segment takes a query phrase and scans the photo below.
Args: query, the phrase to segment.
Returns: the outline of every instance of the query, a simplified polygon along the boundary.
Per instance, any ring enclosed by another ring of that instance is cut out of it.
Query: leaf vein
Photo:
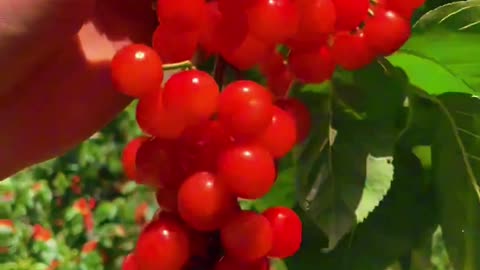
[[[478,24],[480,24],[480,21],[477,21],[473,22],[464,26],[459,28],[458,30],[460,31],[465,30]]]
[[[479,139],[480,141],[480,135],[474,133],[465,129],[458,127],[457,128],[458,130],[462,132],[475,138],[475,139]]]
[[[449,18],[465,10],[472,8],[473,7],[477,7],[475,6],[468,6],[461,8],[447,15],[440,20],[439,20],[438,24],[441,24],[442,23]]]

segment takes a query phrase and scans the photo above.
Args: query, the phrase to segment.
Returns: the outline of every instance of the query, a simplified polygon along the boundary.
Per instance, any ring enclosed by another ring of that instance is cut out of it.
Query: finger
[[[5,1],[0,1],[0,66],[9,72],[0,74],[0,96],[14,88],[16,82],[22,79],[23,75],[27,73],[33,68],[37,62],[41,61],[44,55],[57,49],[59,45],[69,39],[78,32],[83,23],[93,14],[95,5],[95,0],[7,0]]]
[[[113,88],[110,80],[109,61],[88,62],[83,56],[83,49],[78,41],[73,41],[61,50],[51,55],[52,64],[41,68],[25,84],[20,87],[21,91],[10,92],[0,103],[0,163],[0,180],[28,166],[64,153],[106,125],[129,103],[130,99],[117,93]],[[58,67],[63,69],[60,74]]]
[[[110,41],[119,41],[127,39],[136,43],[151,43],[152,34],[157,24],[157,20],[156,15],[152,8],[152,0],[98,0],[96,6],[92,22],[97,30],[106,36]]]

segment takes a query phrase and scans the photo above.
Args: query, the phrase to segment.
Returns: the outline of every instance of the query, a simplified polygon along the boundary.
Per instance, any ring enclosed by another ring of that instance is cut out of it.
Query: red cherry
[[[259,40],[255,37],[251,35],[247,35],[245,39],[241,43],[238,47],[232,50],[223,51],[222,55],[227,62],[236,68],[243,71],[253,68],[257,64],[265,57],[271,49],[270,45],[264,42]]]
[[[174,188],[179,186],[182,179],[179,179],[178,174],[178,169],[176,166],[177,163],[173,154],[175,147],[171,141],[155,138],[143,143],[138,150],[136,159],[137,177],[137,181],[142,184],[148,185],[154,187],[170,187]]]
[[[300,248],[302,240],[302,222],[296,213],[291,209],[283,207],[275,207],[266,210],[263,214],[270,222],[273,233],[273,241],[272,248],[268,255],[272,257],[281,258],[285,258],[293,256]]]
[[[138,270],[138,268],[137,264],[135,260],[135,256],[132,252],[131,254],[128,254],[125,258],[122,265],[122,270]]]
[[[332,48],[331,47],[332,56],[336,64],[345,69],[351,71],[360,69],[370,64],[374,60],[375,56],[373,52],[369,48],[365,38],[363,32],[352,34],[348,32],[337,32],[334,38],[334,42]]]
[[[262,197],[268,193],[273,185],[276,177],[275,163],[270,153],[264,148],[257,146],[237,146],[227,150],[220,156],[218,164],[218,178],[225,183],[228,187],[236,196],[247,199],[257,199]]]
[[[364,32],[365,38],[372,51],[380,55],[387,56],[392,54],[403,46],[410,36],[411,30],[409,21],[392,11],[388,10],[376,9],[375,15],[365,22]]]
[[[181,31],[177,29],[172,27],[168,24],[160,24],[155,31],[153,35],[153,47],[157,52],[160,56],[164,63],[175,63],[184,61],[192,59],[196,51],[199,38],[199,33],[195,30],[185,31]]]
[[[270,91],[277,97],[283,97],[287,96],[290,90],[295,78],[292,72],[286,68],[283,71],[277,74],[273,75],[272,74],[268,75],[267,76],[267,85]]]
[[[220,97],[219,108],[219,119],[224,126],[236,137],[249,137],[257,135],[269,125],[273,111],[272,95],[262,86],[252,81],[236,81],[227,86],[223,91]]]
[[[217,0],[218,4],[219,4],[219,8],[221,12],[228,15],[246,11],[248,9],[253,6],[256,2],[258,0],[244,0],[240,1],[230,0]]]
[[[161,24],[168,24],[180,30],[187,30],[200,29],[204,21],[205,10],[206,8],[206,4],[205,0],[157,0],[157,13],[158,19]]]
[[[321,83],[327,80],[330,80],[335,70],[335,65],[330,51],[325,45],[319,49],[314,50],[310,51],[292,51],[289,56],[289,68],[294,74],[297,78],[305,83]]]
[[[236,13],[232,14],[223,14],[220,20],[215,29],[215,33],[217,46],[216,47],[219,53],[226,54],[231,53],[239,47],[240,47],[243,42],[246,38],[249,33],[249,27],[246,15],[243,13]],[[233,28],[236,31],[232,31]]]
[[[284,41],[295,34],[298,28],[299,22],[299,12],[292,0],[257,0],[247,11],[249,24],[251,27],[252,34],[267,43],[272,44]]]
[[[280,73],[286,68],[286,62],[284,58],[280,53],[275,50],[270,50],[270,52],[266,54],[264,58],[261,60],[259,68],[261,73],[266,76],[270,74],[272,75]]]
[[[336,26],[337,30],[341,30],[350,31],[356,29],[368,16],[368,10],[370,6],[370,0],[332,0],[335,6],[336,14]]]
[[[320,46],[327,39],[327,35],[335,31],[336,14],[335,7],[332,0],[310,0],[308,1],[299,1],[299,7],[301,16],[298,30],[288,45],[293,45],[293,49],[299,49],[314,48]]]
[[[238,261],[230,257],[223,257],[215,266],[214,270],[269,270],[270,268],[269,260],[267,258],[263,258],[259,260],[252,262],[246,262]]]
[[[199,41],[202,48],[208,53],[213,54],[219,51],[217,40],[216,32],[215,30],[221,22],[222,18],[222,14],[219,9],[218,5],[219,5],[218,1],[211,1],[207,3],[206,12],[205,22],[200,34],[200,39]]]
[[[207,73],[199,70],[190,70],[174,74],[165,84],[163,95],[163,103],[168,111],[173,114],[182,117],[188,124],[197,124],[209,119],[217,110],[218,102],[220,94],[218,85],[217,85],[215,80]]]
[[[378,8],[393,10],[394,11],[401,16],[408,20],[410,20],[415,11],[415,10],[424,5],[425,1],[426,0],[379,0],[376,5],[374,9],[374,11]]]
[[[302,102],[298,100],[293,98],[283,99],[277,101],[275,104],[290,114],[293,118],[295,122],[297,135],[296,134],[297,143],[302,143],[309,135],[311,128],[312,123],[312,119],[310,111]]]
[[[135,251],[136,260],[140,270],[156,270],[160,269],[179,270],[186,264],[189,258],[189,236],[187,230],[178,219],[171,215],[163,213],[155,220],[150,223],[142,232],[139,237]]]
[[[216,171],[218,158],[222,151],[232,145],[233,141],[232,137],[218,121],[211,120],[189,128],[188,127],[179,139],[179,143],[180,147],[176,150],[182,171],[186,177],[187,177],[196,172],[203,171]]]
[[[111,67],[112,80],[114,85],[118,91],[126,95],[138,98],[156,90],[161,86],[163,79],[163,64],[158,54],[150,47],[140,44],[134,44],[125,47],[116,53],[112,60]]]
[[[221,239],[226,255],[243,262],[253,262],[266,256],[272,247],[273,235],[271,226],[268,220],[263,216],[254,212],[247,211],[239,212],[239,213],[228,222],[221,230]]]
[[[177,212],[178,209],[177,204],[178,191],[174,188],[158,188],[156,192],[156,199],[157,203],[162,211],[169,212]]]
[[[287,112],[277,107],[275,107],[270,126],[255,140],[258,144],[266,149],[271,153],[273,157],[278,158],[284,157],[287,153],[291,151],[295,145],[297,140],[296,135],[296,124],[292,116]]]
[[[190,252],[192,259],[197,261],[204,262],[208,262],[210,266],[212,264],[209,262],[215,261],[219,258],[222,251],[222,244],[220,241],[220,235],[218,231],[212,232],[202,232],[191,230],[190,233]],[[199,269],[192,266],[192,268],[188,268],[194,270]]]
[[[277,97],[283,97],[287,95],[294,80],[294,76],[290,70],[288,70],[286,63],[282,55],[277,52],[272,52],[266,56],[260,65],[260,70],[262,74],[266,77],[267,81],[268,90]]]
[[[139,126],[144,132],[156,137],[167,139],[179,138],[185,127],[185,122],[180,116],[170,112],[165,109],[162,95],[163,91],[157,90],[147,95],[139,100],[136,111],[136,119]]]
[[[142,136],[137,138],[136,138],[129,142],[124,149],[122,155],[122,161],[124,173],[127,177],[127,178],[131,180],[135,180],[137,178],[136,175],[136,167],[135,163],[137,152],[140,147],[142,143],[148,140],[148,137]]]
[[[178,207],[180,215],[185,222],[191,227],[200,231],[213,231],[219,229],[228,219],[231,214],[236,212],[238,208],[236,200],[224,185],[213,175],[207,172],[200,172],[191,176],[184,182],[180,188],[178,196]]]

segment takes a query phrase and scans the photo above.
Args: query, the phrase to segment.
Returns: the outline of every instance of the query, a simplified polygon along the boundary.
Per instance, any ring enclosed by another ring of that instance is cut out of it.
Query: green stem
[[[181,70],[188,69],[193,69],[194,67],[191,61],[187,60],[187,61],[180,62],[168,64],[164,64],[163,66],[163,70],[170,70],[183,69]]]

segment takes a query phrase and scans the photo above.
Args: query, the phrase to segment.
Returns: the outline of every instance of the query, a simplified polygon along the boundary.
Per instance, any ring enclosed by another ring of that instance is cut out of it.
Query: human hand
[[[151,0],[6,0],[0,2],[0,179],[1,180],[26,167],[64,153],[90,136],[109,122],[130,102],[129,98],[121,95],[113,89],[110,78],[109,64],[115,52],[125,45],[134,42],[148,43],[155,26],[155,15],[151,8]],[[151,18],[144,15],[151,13]]]

